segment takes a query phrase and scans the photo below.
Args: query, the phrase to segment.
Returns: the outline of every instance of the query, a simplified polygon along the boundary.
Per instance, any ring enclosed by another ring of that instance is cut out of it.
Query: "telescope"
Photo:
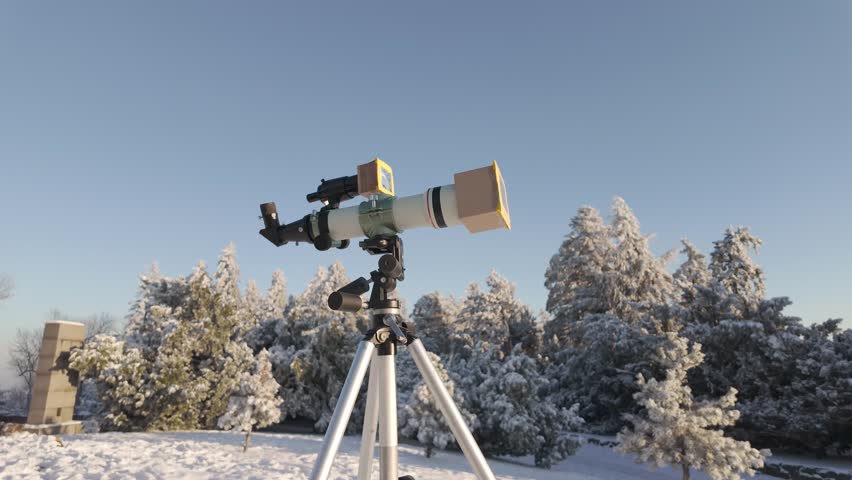
[[[415,480],[410,475],[398,477],[398,453],[395,357],[398,344],[407,346],[419,371],[478,480],[495,480],[494,476],[466,423],[434,367],[420,339],[414,335],[414,326],[402,320],[399,300],[390,295],[405,277],[402,239],[398,235],[404,231],[420,227],[445,228],[462,224],[472,233],[502,228],[511,229],[505,183],[496,161],[488,166],[455,174],[453,184],[430,188],[420,194],[396,198],[392,169],[386,163],[377,158],[357,167],[357,174],[322,181],[316,190],[306,196],[308,202],[321,202],[323,207],[293,222],[281,226],[274,202],[260,204],[264,228],[258,233],[277,246],[293,242],[307,242],[322,251],[332,248],[347,248],[351,239],[365,237],[358,245],[370,255],[382,254],[376,270],[339,288],[328,297],[328,307],[335,311],[356,312],[365,307],[371,311],[372,323],[360,342],[339,396],[311,474],[311,480],[328,480],[334,460],[368,367],[370,371],[362,436],[358,480],[371,479],[376,435],[378,431],[380,480]],[[367,198],[356,206],[340,208],[340,203],[360,196]],[[372,289],[367,303],[360,297]]]
[[[275,202],[264,203],[260,205],[264,228],[258,233],[277,246],[292,242],[313,244],[316,249],[324,251],[333,247],[341,249],[348,247],[350,239],[365,237],[370,238],[393,236],[410,229],[425,227],[446,228],[463,224],[471,234],[501,228],[511,229],[505,182],[496,161],[488,166],[455,174],[453,184],[429,188],[424,193],[403,197],[396,197],[392,168],[378,157],[371,162],[358,166],[356,175],[340,177],[329,180],[322,179],[316,191],[305,195],[308,202],[322,202],[322,207],[298,220],[281,226]],[[340,208],[341,202],[361,196],[366,199],[356,206]]]

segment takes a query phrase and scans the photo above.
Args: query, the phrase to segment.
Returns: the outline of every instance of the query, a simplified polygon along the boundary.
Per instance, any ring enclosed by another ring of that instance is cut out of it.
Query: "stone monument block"
[[[85,336],[85,326],[79,323],[63,321],[53,321],[45,324],[44,333],[36,371],[36,377],[31,394],[30,406],[27,421],[27,430],[42,433],[54,434],[59,433],[77,433],[80,429],[80,423],[72,421],[76,397],[77,385],[76,372],[70,371],[68,365],[71,348],[81,347]]]

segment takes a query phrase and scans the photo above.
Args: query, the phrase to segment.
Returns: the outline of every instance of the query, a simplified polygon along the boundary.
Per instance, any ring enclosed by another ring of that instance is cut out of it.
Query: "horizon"
[[[452,182],[452,174],[498,162],[506,180],[513,229],[470,235],[461,227],[438,231],[423,229],[405,233],[408,278],[398,289],[411,308],[418,297],[434,290],[461,295],[469,282],[482,283],[492,267],[518,286],[518,297],[538,312],[545,304],[544,272],[579,205],[594,205],[606,219],[612,197],[622,195],[634,210],[656,256],[678,246],[685,236],[707,255],[728,226],[747,226],[765,242],[755,260],[766,273],[767,297],[788,296],[794,303],[786,312],[809,324],[839,317],[849,329],[852,255],[843,242],[850,234],[852,122],[850,3],[730,2],[691,6],[661,1],[639,5],[610,3],[480,4],[292,6],[263,1],[247,7],[221,3],[120,5],[0,4],[0,163],[0,211],[5,222],[0,240],[0,272],[16,280],[15,296],[0,305],[0,337],[11,338],[17,328],[37,327],[53,307],[76,319],[105,311],[122,321],[136,292],[139,276],[156,260],[165,276],[186,276],[199,259],[213,267],[223,246],[236,243],[242,286],[253,278],[264,293],[275,268],[283,269],[290,293],[301,292],[318,267],[341,261],[351,279],[373,270],[376,260],[356,249],[318,253],[309,245],[274,247],[259,235],[258,204],[275,200],[283,220],[291,221],[318,207],[303,200],[321,179],[355,174],[355,167],[378,156],[392,166],[399,195],[409,195]],[[7,342],[1,342],[0,386],[8,383]]]

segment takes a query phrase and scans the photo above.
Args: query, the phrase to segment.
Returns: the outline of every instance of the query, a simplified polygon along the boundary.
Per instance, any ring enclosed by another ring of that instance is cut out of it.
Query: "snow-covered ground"
[[[193,479],[307,479],[322,438],[315,435],[271,434],[256,433],[252,437],[252,446],[246,454],[242,452],[243,435],[226,432],[199,432],[139,433],[130,434],[110,433],[61,437],[65,447],[59,446],[53,437],[26,434],[0,437],[0,479]],[[496,476],[501,479],[524,480],[577,480],[680,479],[680,473],[669,468],[653,471],[605,447],[585,445],[576,454],[550,470],[534,468],[530,459],[506,460],[488,460]],[[433,458],[427,460],[418,446],[402,445],[400,449],[400,474],[412,474],[419,480],[451,479],[476,480],[460,453],[438,451]],[[353,479],[357,477],[359,437],[349,436],[344,439],[331,479]],[[703,474],[696,473],[693,479],[707,479]],[[756,479],[767,480],[773,478],[757,474]]]

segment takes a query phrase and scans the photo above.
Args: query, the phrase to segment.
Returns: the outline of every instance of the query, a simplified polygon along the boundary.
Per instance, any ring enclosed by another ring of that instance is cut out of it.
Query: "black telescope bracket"
[[[365,334],[365,338],[377,345],[379,355],[395,355],[396,343],[407,344],[415,339],[413,326],[400,321],[400,306],[398,300],[388,295],[396,289],[398,281],[404,281],[403,241],[398,235],[376,236],[359,242],[359,246],[371,255],[382,255],[378,261],[378,269],[371,272],[369,280],[361,277],[340,288],[328,297],[328,305],[332,310],[354,313],[366,307],[371,311],[372,323],[369,329]],[[371,290],[372,285],[369,301],[364,302],[361,296]]]
[[[345,250],[349,245],[349,240],[333,240],[329,232],[328,217],[330,211],[338,209],[341,202],[358,196],[358,176],[341,177],[329,180],[322,179],[316,191],[306,195],[306,201],[311,202],[320,202],[324,205],[320,210],[288,224],[281,225],[275,203],[269,202],[260,205],[261,217],[264,223],[264,228],[258,232],[276,246],[281,246],[290,242],[298,243],[303,242],[313,244],[317,250],[324,251],[334,247]],[[315,221],[317,229],[311,228]]]

